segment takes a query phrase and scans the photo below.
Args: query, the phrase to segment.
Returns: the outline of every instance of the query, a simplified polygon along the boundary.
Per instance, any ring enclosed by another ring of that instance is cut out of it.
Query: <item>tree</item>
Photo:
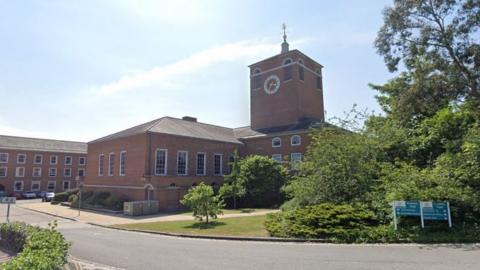
[[[289,205],[294,207],[299,206],[311,205],[321,203],[342,203],[361,202],[365,201],[369,191],[371,191],[375,183],[375,179],[378,179],[377,152],[371,139],[361,134],[354,133],[337,128],[324,128],[312,133],[312,142],[301,166],[298,174],[284,189],[290,199]]]
[[[190,189],[180,202],[184,205],[190,208],[193,212],[193,216],[201,221],[205,216],[207,224],[209,221],[209,217],[216,218],[218,214],[222,214],[222,210],[224,206],[223,200],[218,196],[214,196],[214,191],[212,187],[201,182],[199,185]]]
[[[246,191],[246,195],[244,200],[247,205],[254,207],[269,207],[281,204],[283,201],[283,197],[281,193],[281,187],[286,183],[289,178],[287,169],[281,164],[268,157],[262,156],[248,156],[240,162],[240,177],[245,184]]]
[[[232,167],[231,173],[224,177],[225,181],[221,188],[219,192],[223,198],[233,198],[233,208],[236,209],[237,207],[237,198],[241,198],[241,197],[245,196],[246,192],[245,184],[241,177],[240,172],[240,168],[238,152],[236,150],[234,154],[234,159],[231,165]]]
[[[480,28],[480,2],[476,0],[395,0],[393,6],[384,10],[384,24],[378,33],[375,43],[378,53],[383,56],[387,66],[391,72],[398,70],[401,62],[406,70],[399,76],[383,86],[374,86],[381,94],[379,101],[386,111],[391,113],[403,121],[409,121],[431,116],[438,110],[453,102],[462,103],[467,103],[474,107],[479,115],[480,95],[480,47],[478,40]]]

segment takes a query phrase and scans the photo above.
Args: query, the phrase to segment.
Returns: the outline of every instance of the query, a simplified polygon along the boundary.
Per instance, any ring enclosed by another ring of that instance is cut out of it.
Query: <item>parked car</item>
[[[51,202],[55,195],[55,193],[51,192],[47,192],[43,198],[42,196],[42,202]]]
[[[23,194],[23,198],[28,199],[32,199],[37,197],[36,193],[31,191],[27,191],[29,192],[24,192]]]
[[[37,198],[44,198],[46,196],[47,192],[46,191],[43,191],[35,193],[37,194]]]

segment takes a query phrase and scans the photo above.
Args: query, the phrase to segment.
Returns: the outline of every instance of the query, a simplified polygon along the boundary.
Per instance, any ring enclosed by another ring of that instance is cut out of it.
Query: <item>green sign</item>
[[[422,202],[422,204],[423,216],[424,220],[431,220],[448,221],[449,219],[448,215],[449,209],[449,208],[446,202]]]
[[[421,216],[420,206],[420,202],[418,201],[396,201],[395,203],[394,201],[395,214],[398,216]]]

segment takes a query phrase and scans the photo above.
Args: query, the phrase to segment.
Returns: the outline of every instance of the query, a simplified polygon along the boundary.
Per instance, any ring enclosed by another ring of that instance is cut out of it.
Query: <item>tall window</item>
[[[71,177],[72,173],[71,168],[65,168],[64,171],[64,177]]]
[[[26,162],[26,154],[18,154],[17,157],[17,164],[25,164]]]
[[[119,175],[121,176],[125,176],[126,161],[127,157],[127,153],[126,151],[122,151],[120,154],[120,166]]]
[[[109,159],[108,174],[109,176],[113,176],[114,174],[115,155],[114,153],[110,153],[109,155]]]
[[[197,153],[197,165],[196,174],[199,175],[205,175],[206,173],[206,154],[204,153]]]
[[[100,154],[99,156],[98,167],[98,174],[99,176],[103,176],[104,168],[104,154]]]
[[[180,175],[187,175],[188,167],[188,161],[187,163],[188,156],[188,152],[186,151],[178,151],[177,158],[177,174]]]
[[[298,62],[299,66],[298,64],[299,79],[303,81],[304,79],[304,64],[302,60],[299,60]]]
[[[276,148],[281,147],[282,144],[281,139],[282,138],[276,137],[272,139],[272,147]]]
[[[287,59],[283,62],[284,68],[283,66],[284,79],[285,81],[288,80],[292,79],[292,64],[291,66],[292,61],[291,59]]]
[[[0,153],[0,163],[8,163],[8,153]]]
[[[16,167],[15,173],[15,177],[24,177],[25,175],[25,167]]]
[[[40,181],[32,181],[31,184],[31,191],[40,191]]]
[[[85,176],[85,169],[83,168],[79,168],[78,171],[77,175],[81,177]]]
[[[214,175],[222,175],[222,154],[215,154],[214,157]]]
[[[50,164],[52,165],[56,165],[58,162],[58,156],[54,155],[52,156],[50,156]]]
[[[34,157],[34,164],[42,164],[43,158],[44,157],[40,154],[35,154]]]
[[[262,87],[262,76],[260,74],[261,70],[257,68],[253,71],[252,78],[252,83],[253,89],[257,89]]]
[[[79,157],[79,164],[80,166],[84,166],[86,163],[86,158],[84,157]]]
[[[18,192],[19,191],[23,191],[23,181],[15,181],[14,184],[14,191]]]
[[[292,146],[296,146],[301,145],[301,137],[298,135],[293,135],[291,138],[291,144]]]
[[[229,169],[228,173],[231,173],[233,169],[233,163],[235,162],[235,158],[233,154],[230,154],[228,160],[228,171]]]
[[[64,191],[66,191],[70,189],[70,181],[63,181],[63,186],[62,184],[63,190]]]
[[[163,149],[158,149],[156,150],[155,169],[155,175],[166,175],[167,173],[167,150]]]
[[[49,177],[56,177],[57,175],[57,169],[55,168],[49,168]]]
[[[41,173],[42,173],[41,167],[34,167],[33,170],[32,176],[35,177],[41,177]]]
[[[318,90],[322,90],[322,86],[323,84],[321,72],[322,71],[318,70],[315,72],[317,73],[316,76],[316,87]]]
[[[48,191],[54,191],[56,186],[56,182],[54,181],[48,181],[47,188]]]
[[[276,161],[278,163],[282,163],[282,155],[280,154],[273,154],[272,157],[272,159]]]
[[[70,156],[66,156],[65,159],[65,165],[72,165],[72,157]]]
[[[299,169],[298,168],[300,163],[302,159],[302,154],[300,153],[291,153],[291,166],[293,170]]]
[[[0,177],[6,177],[7,175],[7,167],[0,167]]]

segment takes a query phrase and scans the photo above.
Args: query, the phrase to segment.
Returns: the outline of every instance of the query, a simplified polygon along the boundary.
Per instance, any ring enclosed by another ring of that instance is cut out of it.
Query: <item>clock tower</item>
[[[274,56],[253,64],[249,66],[250,70],[250,81],[251,129],[260,131],[300,124],[307,122],[324,122],[324,116],[323,89],[322,70],[323,66],[318,63],[298,50],[290,50],[286,38],[285,25],[284,28],[283,42],[281,46],[281,53]]]

